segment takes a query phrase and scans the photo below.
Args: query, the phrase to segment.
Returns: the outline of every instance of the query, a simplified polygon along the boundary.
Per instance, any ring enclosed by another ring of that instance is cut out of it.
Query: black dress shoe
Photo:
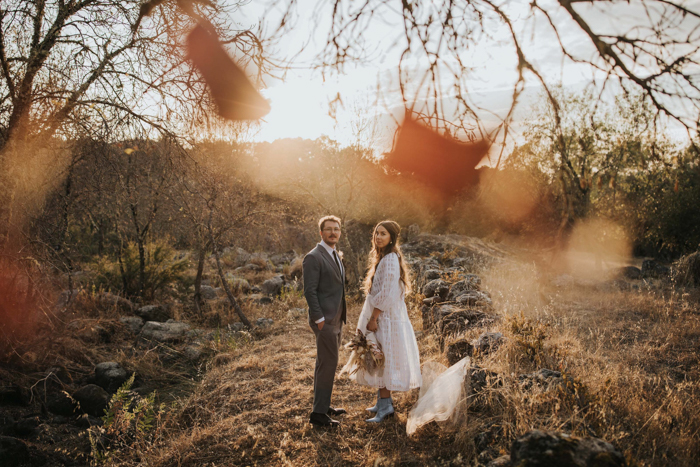
[[[313,411],[310,416],[310,423],[316,426],[332,427],[336,427],[340,425],[340,422],[331,418],[326,414],[317,413]]]
[[[337,408],[329,407],[328,412],[327,410],[327,415],[332,416],[336,416],[340,415],[347,414],[346,410],[342,408]]]

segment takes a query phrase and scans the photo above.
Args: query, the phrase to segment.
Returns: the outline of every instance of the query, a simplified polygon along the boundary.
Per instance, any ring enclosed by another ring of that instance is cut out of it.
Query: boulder
[[[437,331],[440,337],[443,338],[452,335],[463,334],[466,330],[477,326],[481,326],[493,322],[494,318],[476,309],[459,309],[448,314],[441,314],[447,311],[438,306],[438,314],[434,314],[433,318],[437,326]]]
[[[12,437],[4,436],[0,436],[0,459],[4,459],[2,465],[5,467],[11,467],[24,465],[30,461],[30,451],[28,445],[23,441]]]
[[[273,325],[274,321],[272,319],[266,318],[261,318],[263,317],[256,319],[256,326],[263,328],[269,327]]]
[[[64,416],[70,416],[74,414],[77,408],[77,402],[69,394],[64,391],[59,391],[48,396],[45,404],[47,409],[54,414]]]
[[[103,292],[99,297],[99,301],[102,306],[106,308],[116,308],[126,312],[132,312],[135,307],[133,303],[130,300],[108,292]]]
[[[290,249],[290,251],[283,253],[272,255],[269,259],[272,264],[276,266],[281,266],[287,264],[291,264],[297,256],[296,252]]]
[[[15,405],[22,406],[28,405],[30,401],[30,395],[29,390],[16,385],[9,386],[0,387],[0,405],[7,406]]]
[[[136,334],[140,332],[144,324],[144,320],[137,316],[126,316],[119,319],[120,323],[124,324],[129,330]]]
[[[446,298],[449,291],[450,287],[448,283],[441,279],[434,279],[426,284],[423,288],[422,293],[427,298],[438,296],[444,299]]]
[[[259,272],[265,269],[261,266],[257,264],[250,263],[243,266],[234,269],[234,272],[237,273],[242,274],[252,272]]]
[[[250,292],[251,286],[249,282],[245,278],[237,277],[230,273],[226,273],[226,279],[231,289],[238,291],[238,292],[246,294]]]
[[[192,362],[196,362],[200,360],[204,356],[206,349],[203,345],[193,344],[185,347],[183,351],[185,358]]]
[[[483,307],[488,308],[492,307],[492,302],[490,297],[488,293],[480,291],[472,291],[460,295],[453,299],[458,305],[472,307]]]
[[[558,385],[563,383],[561,372],[544,368],[532,373],[520,375],[518,378],[523,389],[529,389],[535,385],[542,387],[549,387],[552,385]]]
[[[271,296],[276,296],[280,294],[284,285],[284,276],[280,275],[264,281],[261,287],[262,293]]]
[[[111,393],[114,392],[128,380],[129,374],[118,362],[103,362],[96,365],[94,372],[94,383]]]
[[[21,419],[14,424],[14,431],[18,437],[31,437],[37,433],[37,429],[41,422],[38,416],[30,416]]]
[[[500,386],[503,384],[502,380],[497,373],[480,367],[475,365],[468,370],[470,385],[470,394],[478,394],[480,393],[491,384],[495,386]]]
[[[186,334],[191,328],[188,324],[180,322],[168,322],[164,323],[154,322],[146,322],[141,331],[139,337],[146,340],[152,340],[160,342],[177,342],[183,340]]]
[[[482,334],[472,343],[475,350],[482,354],[487,354],[495,350],[504,342],[505,342],[505,338],[502,333],[498,332],[486,332]]]
[[[166,305],[148,305],[140,308],[136,310],[135,314],[139,317],[145,321],[151,321],[164,322],[171,318],[170,307]]]
[[[68,307],[68,306],[75,298],[78,294],[80,290],[63,290],[59,295],[59,297],[54,306],[55,311],[62,311]]]
[[[442,271],[438,269],[426,269],[421,275],[422,278],[426,283],[436,279],[440,279],[442,276]]]
[[[218,296],[214,288],[208,285],[202,285],[201,284],[200,289],[201,298],[205,300],[214,300],[218,298]]]
[[[465,357],[471,357],[473,353],[473,346],[468,340],[464,339],[459,339],[447,345],[446,356],[450,366],[451,366],[463,359]]]
[[[642,272],[639,268],[632,266],[624,266],[626,267],[621,267],[614,270],[614,275],[617,277],[622,277],[633,280],[637,280],[642,278]]]
[[[245,250],[239,247],[240,248],[236,248],[236,258],[234,264],[235,267],[240,267],[248,263],[251,259],[252,255]]]
[[[287,313],[287,317],[293,319],[307,317],[308,315],[307,310],[304,308],[290,308]]]
[[[109,402],[109,394],[101,387],[94,384],[89,384],[84,386],[73,393],[73,398],[80,404],[80,408],[83,412],[96,417],[100,417],[104,415],[104,411],[107,407]]]
[[[647,278],[655,278],[668,277],[670,274],[670,268],[666,266],[658,264],[655,260],[644,260],[641,269],[642,277]]]
[[[457,297],[466,293],[475,292],[480,290],[481,280],[479,276],[472,274],[468,274],[464,279],[460,281],[455,283],[451,286],[449,290],[448,299],[453,300]]]
[[[533,430],[515,440],[511,446],[510,461],[512,466],[548,466],[593,467],[621,467],[627,465],[624,455],[611,444],[599,438],[581,438],[562,433]]]

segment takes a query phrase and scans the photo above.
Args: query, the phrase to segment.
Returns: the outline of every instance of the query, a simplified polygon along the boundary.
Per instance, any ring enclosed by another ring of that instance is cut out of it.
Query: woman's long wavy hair
[[[403,258],[399,244],[399,236],[401,228],[395,221],[387,220],[378,223],[373,230],[372,237],[372,249],[368,256],[368,271],[363,284],[363,291],[369,296],[377,266],[383,257],[391,253],[396,253],[399,259],[400,271],[400,281],[404,284],[404,289],[406,294],[410,293],[411,287],[410,274]],[[375,241],[377,228],[381,226],[384,227],[390,235],[390,243],[382,248],[377,248]]]

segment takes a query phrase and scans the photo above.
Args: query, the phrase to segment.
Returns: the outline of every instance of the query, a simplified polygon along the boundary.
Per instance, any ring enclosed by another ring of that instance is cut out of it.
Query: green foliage
[[[533,118],[525,124],[525,143],[515,149],[506,162],[506,167],[527,175],[535,183],[542,194],[539,198],[550,202],[538,204],[538,211],[544,211],[543,205],[556,207],[548,213],[550,220],[540,219],[540,225],[559,225],[562,218],[571,224],[583,218],[605,217],[625,227],[632,239],[637,254],[672,258],[695,250],[700,242],[700,161],[696,145],[692,144],[684,149],[654,131],[654,116],[649,102],[639,95],[616,99],[615,104],[602,104],[589,94],[568,94],[560,90],[557,94],[562,118],[562,139],[557,131],[551,105],[536,108]]]
[[[94,284],[105,289],[118,290],[128,296],[144,295],[150,298],[154,298],[156,294],[169,285],[187,280],[186,271],[189,262],[186,258],[176,259],[174,250],[163,240],[158,240],[144,246],[146,252],[143,291],[139,288],[140,274],[140,261],[138,247],[136,243],[130,243],[123,249],[120,263],[118,258],[102,257],[94,267],[98,273]]]
[[[97,465],[108,462],[112,459],[119,458],[122,453],[138,449],[146,449],[156,438],[160,432],[162,417],[165,412],[164,404],[156,405],[154,391],[144,398],[130,390],[134,381],[135,373],[129,378],[113,395],[102,419],[104,423],[102,427],[92,427],[89,432],[93,465]]]

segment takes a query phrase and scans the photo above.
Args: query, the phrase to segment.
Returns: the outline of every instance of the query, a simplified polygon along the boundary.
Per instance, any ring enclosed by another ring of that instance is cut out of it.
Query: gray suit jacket
[[[303,266],[304,294],[308,304],[310,322],[315,322],[323,317],[327,322],[333,320],[340,313],[342,322],[346,323],[346,304],[344,290],[344,282],[342,276],[337,267],[334,260],[322,246],[318,245],[304,257]]]

